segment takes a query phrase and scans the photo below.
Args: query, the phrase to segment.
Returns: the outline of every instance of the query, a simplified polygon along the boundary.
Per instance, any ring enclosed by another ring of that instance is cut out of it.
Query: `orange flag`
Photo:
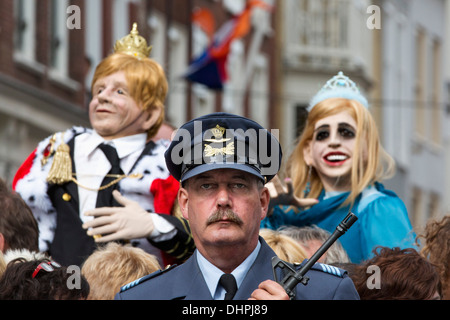
[[[246,7],[241,14],[240,14],[233,19],[225,23],[223,27],[220,29],[216,35],[219,38],[223,37],[223,39],[219,39],[218,44],[211,49],[210,53],[212,57],[216,58],[220,58],[228,55],[232,41],[236,39],[241,38],[248,34],[251,28],[251,12],[253,8],[257,6],[266,10],[272,9],[269,5],[263,1],[259,0],[252,0],[247,3]],[[226,34],[220,34],[221,32]]]

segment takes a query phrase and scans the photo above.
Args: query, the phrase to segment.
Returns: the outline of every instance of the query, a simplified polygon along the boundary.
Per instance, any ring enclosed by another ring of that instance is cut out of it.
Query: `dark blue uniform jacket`
[[[170,300],[174,299],[197,300],[211,300],[212,298],[198,265],[195,252],[186,262],[178,266],[162,271],[158,271],[124,286],[114,299],[121,300],[139,300],[143,299],[154,300]],[[316,263],[305,275],[310,279],[307,285],[300,284],[296,285],[296,299],[332,300],[337,299],[343,299],[347,300],[360,299],[352,281],[344,270],[332,266]],[[274,280],[271,259],[276,255],[262,238],[260,238],[261,246],[260,252],[235,295],[234,300],[247,300],[261,282],[269,279]],[[281,280],[281,274],[277,277]]]

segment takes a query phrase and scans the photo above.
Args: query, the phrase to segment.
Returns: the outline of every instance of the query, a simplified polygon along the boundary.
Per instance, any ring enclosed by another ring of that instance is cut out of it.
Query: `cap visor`
[[[190,170],[181,178],[181,182],[200,174],[206,172],[213,170],[222,169],[233,169],[243,171],[251,174],[261,179],[264,183],[265,179],[258,170],[257,170],[251,166],[243,164],[229,163],[210,163],[208,164],[203,164],[196,167]]]

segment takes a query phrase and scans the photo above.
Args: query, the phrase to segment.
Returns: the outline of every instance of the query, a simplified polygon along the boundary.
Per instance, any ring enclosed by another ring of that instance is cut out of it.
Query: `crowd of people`
[[[267,129],[250,119],[227,113],[208,114],[185,123],[177,130],[161,133],[164,117],[164,102],[168,89],[166,77],[160,65],[148,57],[151,49],[134,26],[130,34],[117,42],[113,52],[97,66],[92,83],[92,100],[89,106],[90,128],[75,127],[54,134],[42,141],[20,167],[10,188],[2,180],[0,189],[0,299],[80,299],[101,300],[124,299],[359,299],[370,300],[421,299],[450,299],[450,220],[448,216],[438,221],[430,221],[423,232],[416,234],[411,226],[405,204],[394,192],[385,188],[381,182],[394,174],[395,162],[384,150],[368,103],[354,82],[341,72],[329,80],[311,100],[306,125],[282,172],[282,147]],[[287,274],[272,267],[272,257],[277,256],[293,271],[302,269],[350,211],[357,215],[358,221],[307,270],[308,284],[287,289],[277,281]]]
[[[77,287],[71,288],[68,284],[73,273],[68,271],[69,266],[62,266],[51,258],[48,254],[37,249],[38,228],[29,208],[19,195],[9,189],[3,181],[0,185],[0,200],[4,209],[1,214],[0,233],[2,248],[0,256],[0,300],[17,299],[70,299],[113,300],[121,288],[134,282],[165,267],[156,256],[130,244],[111,242],[99,247],[83,262]],[[439,220],[431,220],[421,234],[417,238],[417,242],[421,241],[424,245],[413,248],[386,247],[380,246],[374,248],[372,257],[359,263],[352,263],[339,240],[320,258],[319,262],[345,270],[354,283],[360,299],[369,300],[403,300],[450,299],[450,283],[448,259],[450,252],[448,241],[450,234],[450,220],[447,216]],[[331,235],[328,231],[316,226],[285,226],[277,230],[260,229],[259,234],[272,249],[278,257],[292,264],[299,264],[310,257]]]

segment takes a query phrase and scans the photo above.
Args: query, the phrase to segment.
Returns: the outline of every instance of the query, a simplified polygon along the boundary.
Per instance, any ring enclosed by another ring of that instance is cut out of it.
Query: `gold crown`
[[[225,128],[221,127],[218,125],[215,126],[217,127],[210,129],[210,130],[213,135],[216,138],[214,139],[204,139],[205,141],[218,143],[228,141],[232,139],[230,138],[223,138],[223,136],[226,130]]]
[[[211,131],[215,138],[218,139],[222,138],[225,132],[225,128],[221,127],[218,124],[216,127],[211,129]]]
[[[138,58],[148,58],[153,47],[147,45],[147,41],[143,37],[139,35],[137,28],[137,23],[133,23],[133,27],[129,35],[126,36],[121,39],[116,41],[114,48],[114,53],[125,53],[134,56]]]

